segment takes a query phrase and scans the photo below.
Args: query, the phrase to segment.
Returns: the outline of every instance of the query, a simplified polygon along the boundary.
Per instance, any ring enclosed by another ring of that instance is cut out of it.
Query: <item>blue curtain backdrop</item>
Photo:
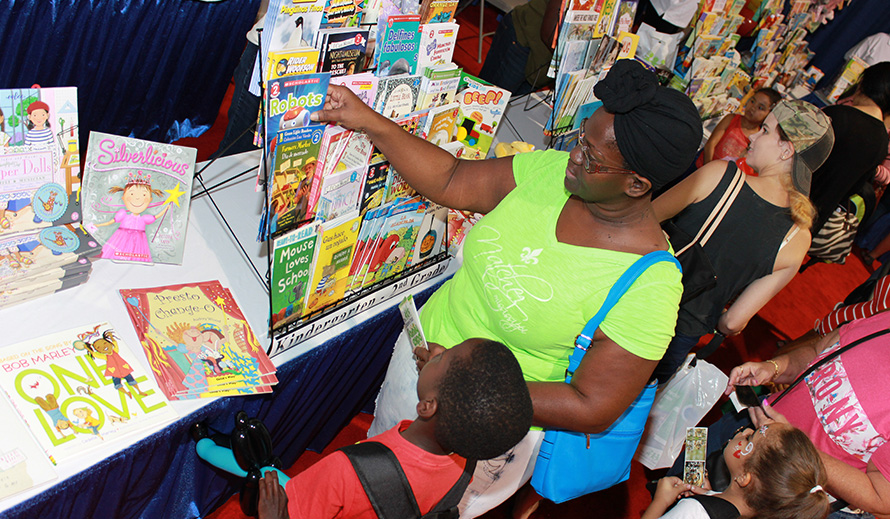
[[[851,4],[835,13],[835,18],[815,31],[808,37],[809,47],[815,54],[811,64],[826,73],[823,79],[816,88],[822,88],[832,83],[845,63],[844,54],[857,43],[866,37],[879,32],[890,32],[890,0],[852,0]]]
[[[93,130],[164,142],[200,135],[213,123],[259,6],[259,0],[229,0],[219,3],[207,3],[194,0],[2,0],[0,11],[0,41],[4,50],[0,59],[0,88],[71,86],[77,86],[81,145],[83,150],[89,131]]]

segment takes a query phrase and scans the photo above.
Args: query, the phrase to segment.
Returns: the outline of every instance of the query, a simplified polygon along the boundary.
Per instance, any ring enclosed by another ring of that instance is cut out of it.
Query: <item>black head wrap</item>
[[[701,143],[703,130],[700,117],[692,101],[684,94],[675,90],[659,86],[655,74],[647,70],[637,61],[630,59],[616,61],[605,78],[594,86],[594,93],[602,102],[605,110],[615,115],[614,126],[617,144],[621,154],[634,171],[650,180],[654,189],[658,189],[684,172],[690,166]]]

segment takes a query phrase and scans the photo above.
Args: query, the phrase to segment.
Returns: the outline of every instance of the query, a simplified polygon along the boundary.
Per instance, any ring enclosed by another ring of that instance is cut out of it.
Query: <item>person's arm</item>
[[[720,121],[711,134],[703,150],[703,164],[706,164],[714,160],[714,152],[718,144],[724,135],[735,115],[731,114],[726,116]]]
[[[675,216],[688,206],[704,199],[716,188],[726,170],[727,163],[723,161],[713,161],[694,172],[676,185],[652,201],[652,207],[658,221],[662,222]]]
[[[717,330],[725,336],[735,335],[742,331],[753,316],[783,288],[794,278],[806,253],[809,248],[811,239],[809,231],[800,230],[778,254],[773,272],[754,281],[746,287],[721,317],[717,325]]]
[[[398,125],[367,106],[348,89],[337,85],[330,85],[323,110],[311,114],[312,121],[334,121],[349,129],[365,131],[376,146],[382,151],[393,167],[412,188],[436,203],[451,208],[486,213],[495,207],[515,186],[511,157],[478,161],[460,160],[433,144],[408,133]]]
[[[648,360],[629,352],[597,330],[591,346],[583,358],[570,383],[558,382],[528,382],[534,409],[533,424],[539,426],[565,429],[585,433],[599,433],[608,428],[634,401],[650,379],[657,361]]]
[[[793,382],[797,377],[818,355],[837,342],[839,337],[839,331],[835,330],[815,342],[806,343],[790,351],[763,362],[747,362],[732,369],[729,375],[726,394],[730,394],[736,385],[756,386],[771,382],[778,384],[785,384]]]

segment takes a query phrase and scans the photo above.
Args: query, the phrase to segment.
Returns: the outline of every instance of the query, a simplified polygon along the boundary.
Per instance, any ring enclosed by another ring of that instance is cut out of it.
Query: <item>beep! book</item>
[[[271,391],[271,385],[277,383],[275,369],[230,292],[217,281],[204,282],[139,289],[121,289],[120,293],[149,362],[150,368],[161,389],[170,400],[229,395],[240,395]]]
[[[101,448],[107,441],[157,427],[176,418],[177,414],[164,398],[134,353],[107,322],[84,325],[0,349],[0,384],[15,408],[53,461],[59,463]]]
[[[73,87],[55,88],[0,89],[0,109],[4,115],[0,116],[0,235],[9,235],[45,227],[81,221],[81,212],[76,191],[80,186],[80,160],[78,136],[77,90]]]
[[[101,257],[117,261],[147,264],[156,263],[182,264],[191,190],[197,149],[95,132],[90,133],[82,193],[85,227],[103,245]]]

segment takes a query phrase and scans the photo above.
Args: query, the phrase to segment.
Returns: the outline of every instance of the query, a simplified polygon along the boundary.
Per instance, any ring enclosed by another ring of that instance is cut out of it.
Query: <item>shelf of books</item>
[[[340,8],[318,0],[319,10],[300,11],[273,0],[266,18],[262,42],[267,45],[261,65],[263,107],[256,140],[263,148],[258,184],[266,196],[257,238],[268,242],[271,355],[275,355],[376,304],[394,299],[399,293],[445,272],[464,232],[479,216],[444,208],[416,194],[364,134],[332,124],[312,123],[309,114],[322,108],[329,84],[341,85],[351,90],[364,102],[411,133],[468,160],[486,157],[511,94],[465,73],[451,61],[459,28],[453,19],[456,2],[397,3],[386,0],[333,21],[330,16]]]

